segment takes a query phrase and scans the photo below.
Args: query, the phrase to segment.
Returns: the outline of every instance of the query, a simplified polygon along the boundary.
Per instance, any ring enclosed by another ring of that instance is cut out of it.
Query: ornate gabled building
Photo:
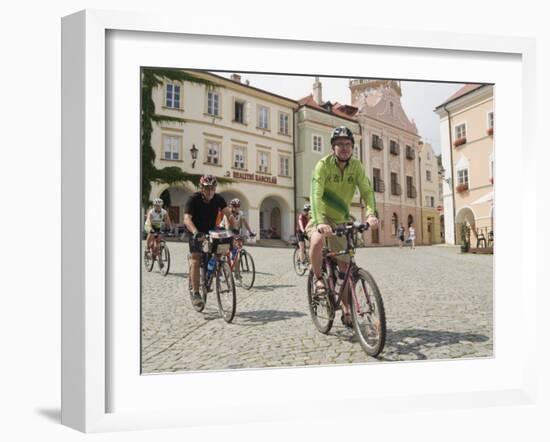
[[[414,224],[418,243],[423,243],[422,214],[422,205],[419,191],[421,184],[420,179],[419,148],[420,136],[414,121],[409,119],[401,104],[401,83],[394,80],[380,80],[358,79],[349,82],[353,107],[358,109],[354,116],[359,124],[363,142],[363,162],[374,187],[378,212],[381,222],[380,229],[372,231],[366,239],[367,244],[393,245],[398,244],[397,230],[400,223],[406,228]]]

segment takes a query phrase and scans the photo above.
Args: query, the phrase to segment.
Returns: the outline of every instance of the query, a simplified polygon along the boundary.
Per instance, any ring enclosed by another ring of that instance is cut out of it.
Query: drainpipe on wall
[[[446,107],[447,106],[443,106],[443,110],[444,109],[448,116],[448,130],[449,136],[450,156],[451,170],[451,174],[450,179],[451,177],[450,185],[452,194],[453,214],[452,222],[453,224],[453,245],[458,245],[456,240],[457,236],[456,227],[456,207],[455,202],[454,179],[454,168],[453,151],[452,138],[451,121],[451,117],[450,113]]]
[[[422,233],[422,243],[426,244],[425,243],[424,233],[423,226],[423,208],[422,187],[422,178],[421,165],[421,161],[420,152],[418,156],[419,168],[419,184],[420,204],[421,214],[420,218],[421,222],[420,230]]]

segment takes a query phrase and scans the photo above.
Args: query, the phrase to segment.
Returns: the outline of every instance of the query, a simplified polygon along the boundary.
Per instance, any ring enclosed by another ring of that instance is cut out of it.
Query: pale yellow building
[[[441,185],[441,172],[437,157],[433,150],[432,145],[421,141],[419,154],[420,162],[420,173],[421,179],[420,196],[422,203],[422,218],[421,227],[423,234],[423,239],[422,243],[427,245],[440,243],[442,242],[443,218],[442,194],[440,189]]]
[[[156,168],[176,166],[189,173],[200,174],[209,173],[219,177],[228,177],[234,179],[235,183],[218,187],[218,191],[228,202],[233,198],[239,198],[251,228],[265,237],[268,231],[275,232],[275,237],[287,239],[294,234],[295,209],[294,204],[294,110],[297,105],[295,101],[251,86],[238,75],[234,75],[229,79],[207,72],[191,72],[195,75],[217,83],[217,87],[211,88],[191,82],[175,83],[167,81],[160,87],[154,89],[154,103],[158,114],[183,118],[184,122],[167,122],[155,123],[151,141],[156,154]],[[169,212],[172,219],[178,224],[182,224],[184,207],[188,197],[198,189],[190,185],[171,186],[153,183],[151,199],[162,196],[164,191],[169,193],[170,203]]]
[[[445,170],[444,191],[445,241],[450,244],[457,244],[461,242],[460,227],[465,221],[472,230],[470,240],[472,247],[476,247],[477,243],[476,233],[483,234],[486,240],[493,229],[494,141],[494,102],[492,85],[467,84],[434,110],[440,117],[440,128],[443,166]]]

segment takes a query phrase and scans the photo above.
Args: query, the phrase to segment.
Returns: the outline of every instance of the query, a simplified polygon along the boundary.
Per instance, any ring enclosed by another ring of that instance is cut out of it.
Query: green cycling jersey
[[[359,160],[351,158],[343,171],[338,167],[335,155],[331,154],[321,159],[317,164],[312,175],[310,200],[311,200],[312,223],[316,225],[324,223],[342,224],[349,221],[349,207],[352,201],[357,187],[366,206],[366,216],[374,215],[376,210],[376,203],[374,193],[369,179],[366,175],[363,166]]]

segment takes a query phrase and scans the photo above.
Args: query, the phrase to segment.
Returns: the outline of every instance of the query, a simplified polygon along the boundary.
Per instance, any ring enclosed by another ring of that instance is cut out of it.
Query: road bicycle
[[[300,256],[299,243],[297,240],[294,244],[295,248],[293,255],[293,264],[295,272],[299,276],[303,276],[309,268],[309,261],[308,242],[304,240],[304,261],[300,261]]]
[[[253,258],[249,251],[243,248],[244,238],[239,235],[235,235],[233,244],[234,246],[226,255],[227,261],[234,275],[237,284],[247,290],[251,289],[255,281],[255,266]]]
[[[331,252],[327,247],[323,247],[322,276],[326,289],[323,295],[315,295],[314,278],[313,270],[310,271],[308,279],[308,301],[311,317],[317,329],[324,334],[328,334],[332,327],[336,311],[341,309],[344,296],[347,297],[349,307],[351,311],[352,327],[364,351],[369,355],[374,357],[378,356],[384,347],[386,336],[386,322],[384,306],[380,291],[373,277],[365,269],[359,268],[355,262],[355,251],[354,232],[360,233],[368,229],[368,223],[355,222],[355,223],[337,227],[333,229],[333,235],[346,237],[346,250]],[[351,258],[345,274],[340,272],[337,266],[336,257],[347,255]]]
[[[207,294],[213,291],[213,284],[215,288],[219,313],[225,321],[229,323],[233,320],[236,310],[236,292],[234,280],[232,272],[226,256],[231,246],[232,233],[227,230],[221,230],[219,231],[210,231],[203,242],[203,249],[201,254],[200,273],[200,288],[199,292],[203,301],[201,305],[193,305],[196,311],[201,312],[205,307],[207,298]],[[189,292],[192,299],[193,291],[191,283],[191,271],[189,266]]]
[[[152,250],[146,247],[144,253],[144,263],[145,269],[149,272],[153,271],[154,262],[157,261],[161,275],[165,276],[168,274],[170,267],[170,252],[163,235],[160,230],[152,232],[154,237]]]

